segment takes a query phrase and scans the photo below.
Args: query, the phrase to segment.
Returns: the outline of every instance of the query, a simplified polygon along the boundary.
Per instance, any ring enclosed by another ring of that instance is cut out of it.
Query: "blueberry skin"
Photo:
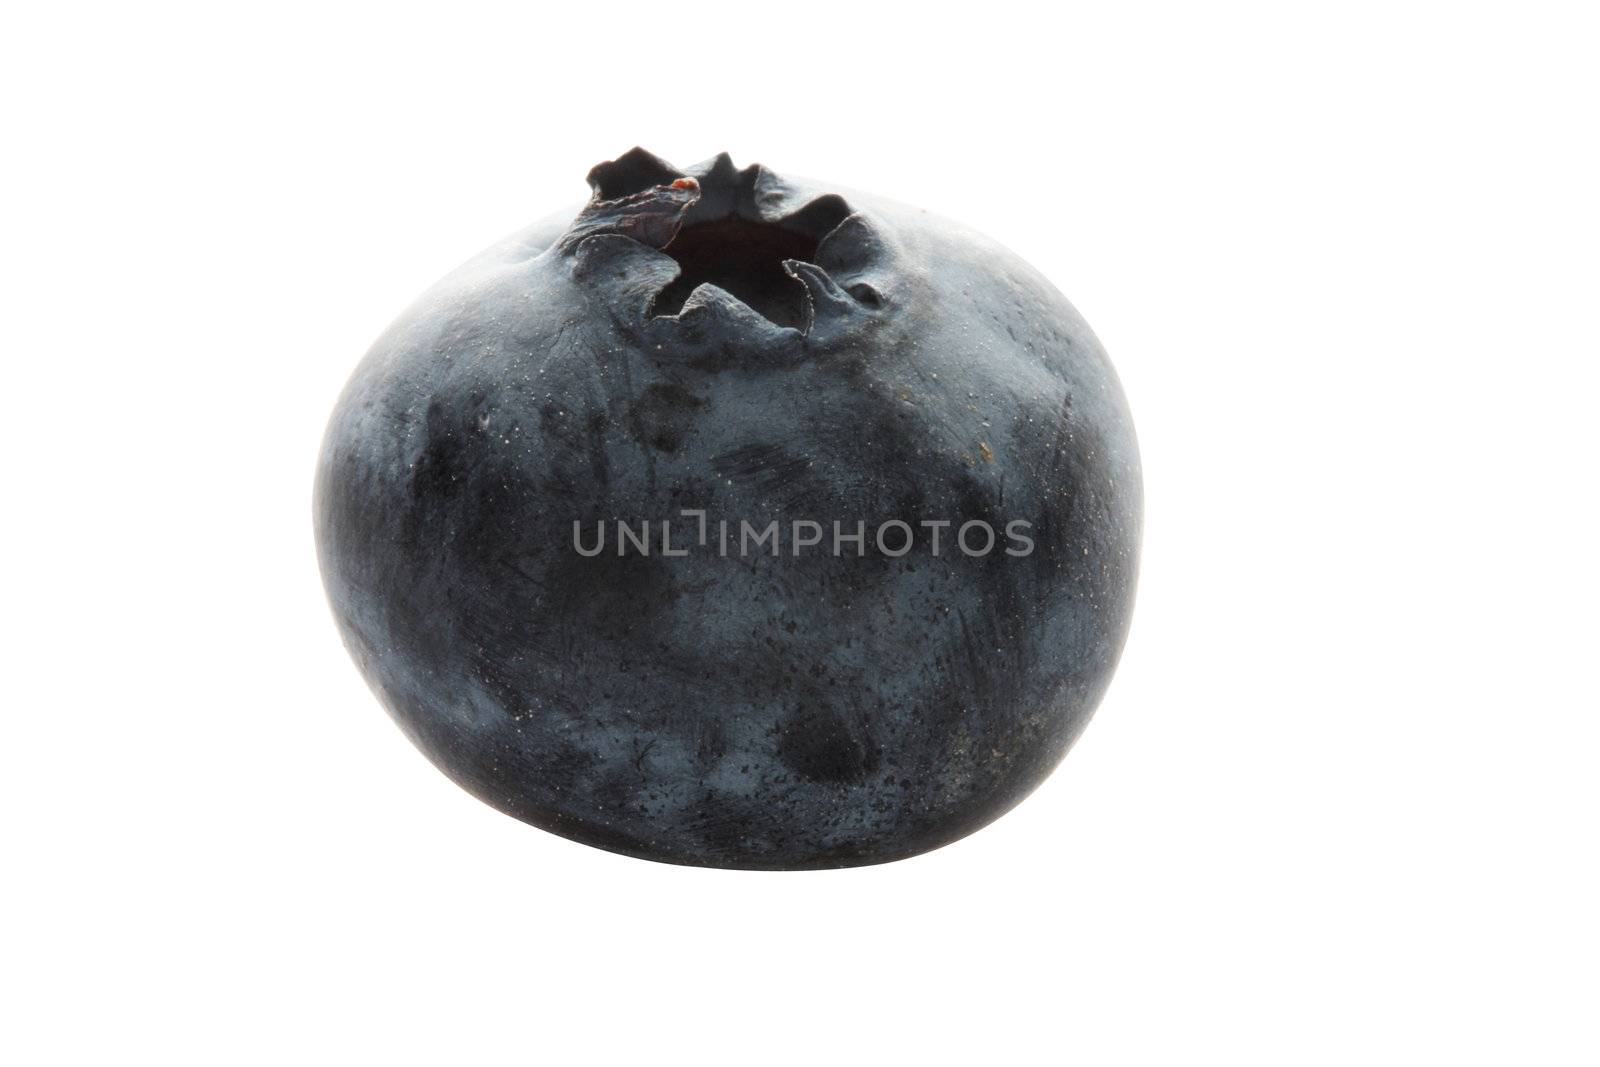
[[[329,599],[347,647],[380,699],[413,742],[445,773],[484,802],[538,827],[604,849],[653,860],[714,867],[775,870],[844,867],[902,859],[959,839],[1006,812],[1048,776],[1084,727],[1109,683],[1131,620],[1141,522],[1141,473],[1132,423],[1113,368],[1085,322],[1040,274],[982,235],[900,204],[734,167],[726,154],[684,171],[637,149],[590,172],[594,196],[577,217],[537,225],[485,251],[431,288],[376,342],[337,401],[320,458],[314,505],[316,541]],[[652,554],[574,551],[573,522],[591,546],[597,521],[652,522]],[[738,555],[738,521],[760,528],[775,518],[783,526],[782,555]],[[976,518],[990,523],[1000,542],[988,555],[966,556],[953,543],[957,527]],[[880,552],[872,531],[890,518],[909,523],[918,541],[903,557]],[[830,552],[832,520],[866,523],[865,554]],[[788,524],[802,518],[824,524],[824,544],[793,556]],[[1025,520],[1032,553],[1010,556],[1004,530]],[[704,548],[683,508],[704,510],[712,531]],[[717,554],[717,519],[736,531],[728,557]],[[922,521],[949,521],[935,556]],[[660,554],[661,519],[673,524],[675,557]]]

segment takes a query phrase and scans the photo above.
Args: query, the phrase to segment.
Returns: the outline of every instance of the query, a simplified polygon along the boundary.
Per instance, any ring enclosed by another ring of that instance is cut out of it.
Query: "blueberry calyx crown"
[[[579,274],[610,285],[617,301],[654,326],[693,325],[703,332],[708,320],[770,336],[770,340],[822,342],[859,327],[886,307],[890,258],[879,228],[836,193],[808,194],[757,163],[739,170],[726,153],[683,171],[639,147],[590,171],[591,198],[555,247],[578,261]]]

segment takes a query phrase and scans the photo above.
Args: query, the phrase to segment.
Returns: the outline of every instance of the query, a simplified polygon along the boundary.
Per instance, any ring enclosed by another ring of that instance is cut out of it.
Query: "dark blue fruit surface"
[[[636,857],[719,868],[798,869],[862,865],[907,857],[961,838],[1004,813],[1048,776],[1086,724],[1109,682],[1131,620],[1141,519],[1140,467],[1132,424],[1113,369],[1085,322],[1043,277],[992,241],[923,211],[715,159],[684,171],[638,149],[591,171],[592,198],[576,217],[532,227],[477,256],[425,293],[373,346],[336,404],[320,458],[314,505],[317,546],[332,607],[350,654],[401,728],[441,770],[489,805],[558,835]],[[776,521],[778,545],[740,541]]]

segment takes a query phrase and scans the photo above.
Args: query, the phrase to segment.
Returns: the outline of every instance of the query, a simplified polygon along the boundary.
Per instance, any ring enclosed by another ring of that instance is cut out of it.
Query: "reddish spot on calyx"
[[[696,179],[689,177],[684,177],[675,180],[670,184],[670,188],[677,189],[683,189],[698,190],[699,184]]]

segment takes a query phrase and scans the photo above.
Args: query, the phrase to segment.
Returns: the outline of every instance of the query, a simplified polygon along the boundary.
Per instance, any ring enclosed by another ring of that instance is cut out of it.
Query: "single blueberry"
[[[660,861],[730,868],[793,869],[851,866],[903,858],[954,841],[1002,814],[1043,781],[1084,727],[1108,684],[1130,623],[1141,522],[1140,468],[1132,424],[1113,369],[1085,322],[1042,276],[988,239],[920,211],[715,159],[683,171],[639,149],[591,171],[592,197],[579,213],[515,234],[444,278],[379,338],[338,400],[320,458],[314,511],[320,561],[336,620],[361,671],[409,737],[448,775],[487,803],[539,827],[601,848]]]

